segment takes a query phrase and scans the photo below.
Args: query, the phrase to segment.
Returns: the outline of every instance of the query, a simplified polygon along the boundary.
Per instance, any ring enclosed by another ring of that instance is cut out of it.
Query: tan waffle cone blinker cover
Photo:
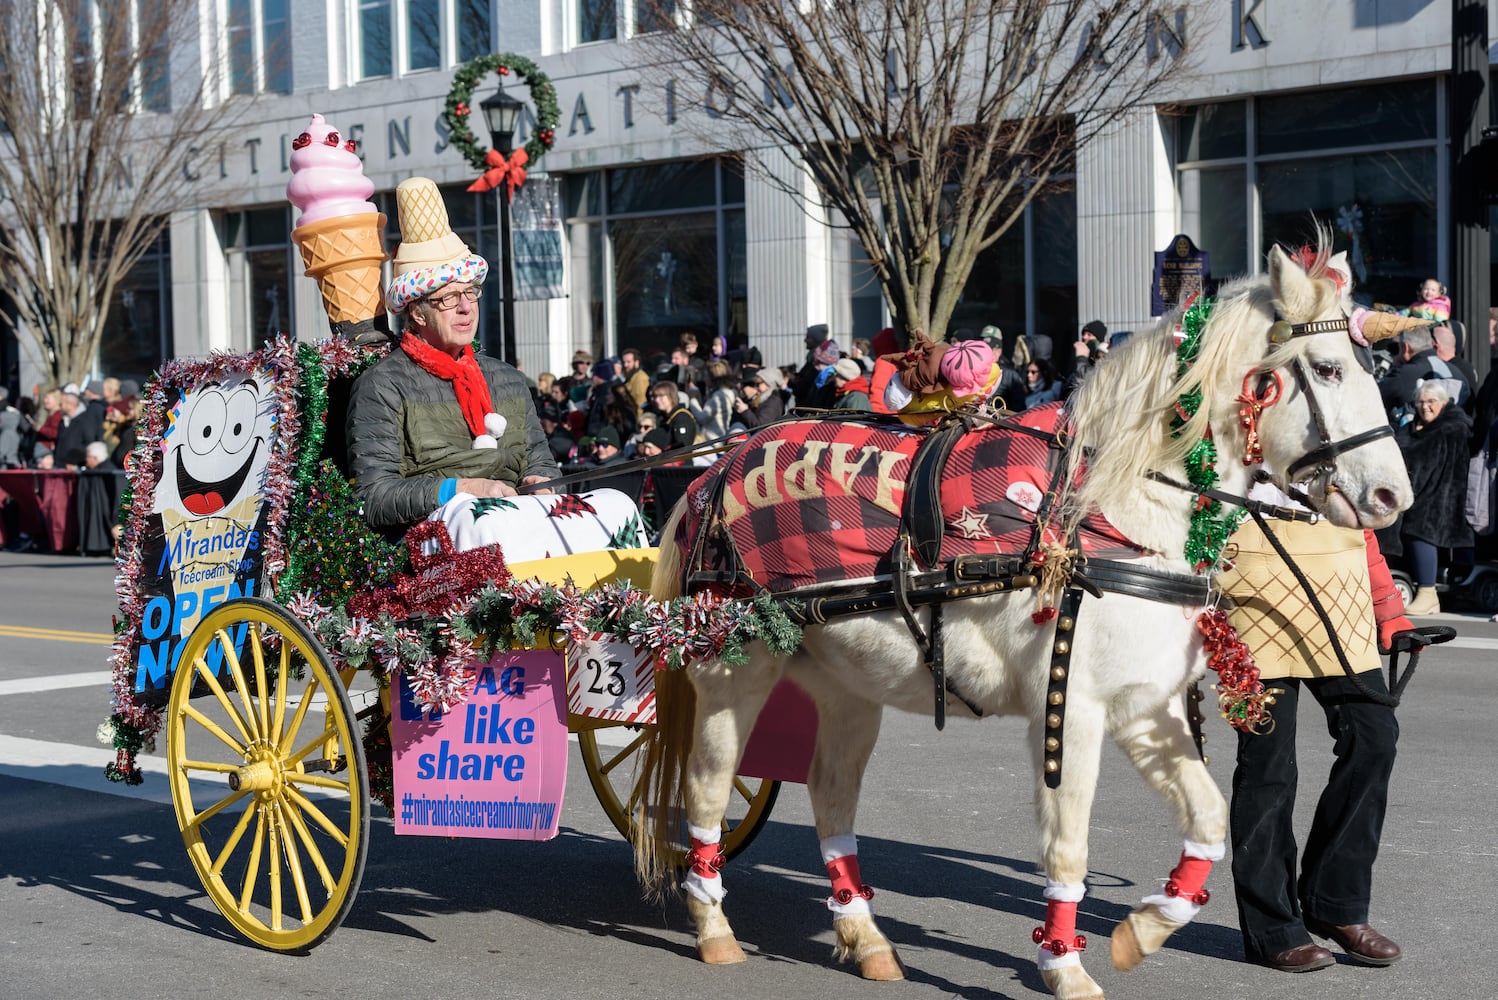
[[[292,235],[301,253],[306,275],[317,280],[327,314],[332,322],[356,322],[378,316],[384,309],[380,269],[385,256],[383,244],[384,215],[377,212],[357,215],[339,216],[306,224],[293,229]]]
[[[436,184],[428,178],[416,177],[402,182],[396,189],[399,223],[402,239],[394,259],[394,272],[398,276],[420,268],[431,267],[461,259],[470,253],[469,248],[451,229],[445,207]]]

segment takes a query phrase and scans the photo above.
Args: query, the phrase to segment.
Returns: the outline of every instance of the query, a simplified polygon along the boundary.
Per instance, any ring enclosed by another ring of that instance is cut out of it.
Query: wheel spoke
[[[320,774],[311,774],[300,772],[288,772],[285,777],[291,784],[311,786],[333,790],[351,794],[351,781],[343,781]]]
[[[180,766],[183,771],[203,771],[217,773],[235,773],[242,765],[231,763],[224,763],[194,760],[183,760]]]
[[[255,708],[251,701],[247,682],[237,654],[229,637],[227,628],[220,628],[215,633],[223,651],[225,662],[229,667],[246,714],[246,721],[257,737],[262,735],[258,727]]]
[[[251,899],[258,880],[259,868],[265,843],[270,835],[264,809],[256,807],[255,811],[257,822],[245,875],[245,880],[238,903],[238,909],[243,914],[248,914]]]
[[[245,745],[253,742],[248,723],[226,694],[213,671],[209,669],[203,656],[198,656],[193,663],[193,670],[205,679],[216,699],[241,735]]]
[[[251,793],[247,789],[240,789],[231,793],[203,811],[197,812],[187,824],[188,828],[199,828],[207,821],[226,808],[241,800]]]
[[[241,757],[245,756],[245,744],[250,740],[246,734],[245,742],[237,741],[220,727],[217,723],[203,715],[196,707],[189,704],[183,708],[183,714],[192,719]]]
[[[734,779],[733,787],[746,802],[750,803],[754,800],[755,794],[749,787],[741,776],[736,775]]]
[[[330,739],[336,742],[341,746],[338,736],[337,728],[332,719],[325,719],[325,725],[322,731],[301,747],[286,757],[285,762],[287,766],[299,764],[315,751],[324,747]]]
[[[599,769],[602,774],[607,775],[616,767],[637,752],[649,736],[648,732],[642,731],[637,737],[624,747],[614,756],[606,762],[602,763]]]
[[[304,847],[309,860],[317,870],[324,887],[328,892],[332,892],[336,884],[323,856],[298,810],[290,800],[282,804],[283,816],[291,824]]]
[[[281,860],[282,856],[280,828],[272,806],[266,806],[268,835],[268,850],[270,865],[269,878],[271,927],[273,931],[279,932],[283,930]]]
[[[252,657],[255,668],[258,709],[259,733],[268,740],[271,735],[268,705],[269,693],[263,648],[258,629],[247,629],[251,645]]]
[[[312,909],[307,895],[306,886],[299,853],[296,846],[296,838],[292,835],[282,802],[277,801],[274,806],[277,825],[281,832],[281,842],[285,855],[286,867],[291,876],[294,889],[301,915],[301,920],[304,925],[312,922]]]
[[[299,700],[292,719],[280,737],[278,748],[284,755],[293,743],[305,717],[316,691],[320,687],[316,674],[309,678],[308,683]]]
[[[271,741],[278,742],[284,734],[285,710],[289,679],[289,660],[291,643],[283,641],[280,645],[277,679],[274,720],[272,729],[267,735]]]
[[[251,800],[243,811],[239,820],[210,869],[213,874],[221,876],[223,868],[234,851],[248,828],[250,822],[256,815],[255,802]]]
[[[334,823],[309,799],[298,789],[293,786],[287,786],[286,791],[287,797],[291,800],[342,846],[346,847],[348,843],[348,834]]]

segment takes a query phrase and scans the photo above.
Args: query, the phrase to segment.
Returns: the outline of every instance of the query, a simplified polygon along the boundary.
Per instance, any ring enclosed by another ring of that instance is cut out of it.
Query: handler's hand
[[[456,491],[479,497],[508,497],[517,495],[517,491],[508,484],[501,481],[489,479],[459,479],[456,486]]]
[[[526,486],[547,482],[549,477],[538,475],[533,475],[522,478],[521,485]],[[531,491],[533,495],[554,494],[556,490],[548,488]]]

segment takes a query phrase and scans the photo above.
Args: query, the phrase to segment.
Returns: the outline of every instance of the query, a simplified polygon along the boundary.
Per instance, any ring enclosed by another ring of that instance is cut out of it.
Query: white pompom
[[[497,449],[498,445],[497,439],[493,436],[489,434],[481,434],[474,439],[472,445],[472,449]]]
[[[492,412],[485,415],[484,420],[484,425],[487,432],[497,439],[503,436],[507,426],[507,421],[503,416],[497,413]]]

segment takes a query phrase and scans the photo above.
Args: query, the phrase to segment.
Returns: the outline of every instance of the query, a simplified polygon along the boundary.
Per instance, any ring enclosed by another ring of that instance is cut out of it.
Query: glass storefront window
[[[141,383],[174,354],[171,323],[170,233],[163,232],[151,249],[133,266],[112,297],[99,347],[98,370],[115,377],[132,378]]]
[[[1262,253],[1275,243],[1296,246],[1311,239],[1311,216],[1336,228],[1336,249],[1348,251],[1355,287],[1361,297],[1402,306],[1412,299],[1420,280],[1435,273],[1438,258],[1434,150],[1413,149],[1262,164],[1259,171],[1263,218]]]
[[[1246,104],[1242,100],[1212,104],[1198,105],[1187,109],[1178,121],[1176,135],[1176,158],[1180,162],[1240,157],[1246,154]]]
[[[223,242],[228,258],[231,291],[230,320],[233,344],[238,349],[259,349],[281,334],[291,335],[291,281],[293,276],[292,257],[296,252],[290,239],[291,212],[288,206],[232,212],[225,217]]]
[[[695,331],[703,341],[718,330],[718,269],[717,224],[713,212],[613,221],[609,229],[614,261],[614,292],[618,342],[622,345],[638,347],[648,353],[674,345],[682,332]]]
[[[1437,132],[1437,104],[1434,80],[1419,80],[1258,98],[1256,110],[1257,152],[1262,155],[1435,139]]]
[[[1245,168],[1241,166],[1207,169],[1185,170],[1180,174],[1182,210],[1181,228],[1202,249],[1209,252],[1212,277],[1219,281],[1245,273],[1249,270],[1247,256],[1248,232],[1248,205]]]
[[[609,170],[608,209],[611,214],[651,212],[712,206],[717,198],[715,180],[717,160],[675,162],[642,167]]]

